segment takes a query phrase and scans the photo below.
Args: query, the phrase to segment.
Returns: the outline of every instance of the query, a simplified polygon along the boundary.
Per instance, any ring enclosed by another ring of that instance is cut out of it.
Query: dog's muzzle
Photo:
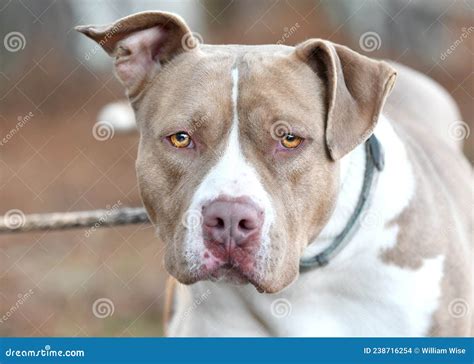
[[[263,210],[259,208],[249,199],[244,197],[234,198],[219,197],[203,206],[202,211],[203,220],[202,225],[202,229],[205,246],[216,260],[215,272],[221,272],[222,268],[234,270],[244,275],[252,274],[255,267],[255,256],[260,246],[261,242],[262,228],[264,220],[264,214]]]

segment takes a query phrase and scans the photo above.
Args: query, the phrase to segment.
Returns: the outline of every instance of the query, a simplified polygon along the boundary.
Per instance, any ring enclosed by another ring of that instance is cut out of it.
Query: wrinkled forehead
[[[256,116],[288,120],[296,120],[304,124],[308,116],[321,111],[320,106],[315,103],[322,89],[315,74],[308,65],[294,56],[292,47],[277,45],[253,46],[224,46],[202,45],[199,52],[185,53],[164,68],[163,72],[159,72],[146,96],[148,100],[146,104],[151,106],[148,111],[163,121],[170,122],[174,120],[200,120],[210,118],[215,122],[224,122],[232,120],[233,103],[237,101],[242,124]],[[238,91],[238,100],[232,100],[232,90],[236,86]],[[143,117],[149,120],[151,115],[147,115]]]

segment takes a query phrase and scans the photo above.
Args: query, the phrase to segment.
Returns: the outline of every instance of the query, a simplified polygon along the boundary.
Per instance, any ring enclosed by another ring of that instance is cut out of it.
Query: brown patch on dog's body
[[[445,257],[443,278],[441,284],[441,296],[438,308],[434,315],[430,335],[435,336],[468,336],[471,328],[471,319],[468,315],[458,318],[449,313],[450,303],[460,298],[472,306],[472,278],[470,278],[472,266],[472,223],[471,168],[459,151],[455,150],[443,139],[439,132],[433,133],[427,132],[432,124],[450,124],[443,120],[432,119],[432,115],[415,119],[397,116],[404,113],[403,102],[412,103],[412,99],[406,97],[406,89],[399,91],[396,86],[392,95],[387,102],[396,132],[404,142],[411,163],[416,185],[416,190],[409,206],[395,219],[387,224],[399,227],[396,246],[382,253],[382,259],[388,263],[412,270],[420,269],[424,259],[431,258],[441,255]],[[404,81],[410,85],[410,89],[416,96],[417,88],[416,79]],[[437,103],[447,102],[443,100],[430,99],[430,103]],[[398,104],[399,112],[391,108],[391,104]],[[444,138],[449,139],[448,129],[446,126]],[[418,105],[420,109],[430,105]]]

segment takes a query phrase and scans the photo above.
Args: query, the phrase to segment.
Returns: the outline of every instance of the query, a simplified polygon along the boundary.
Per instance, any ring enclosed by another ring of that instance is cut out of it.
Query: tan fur
[[[109,55],[115,58],[115,69],[118,77],[127,89],[127,94],[131,99],[137,97],[144,91],[156,72],[157,65],[167,63],[178,54],[184,51],[183,46],[187,42],[196,42],[182,18],[174,14],[163,12],[142,12],[128,16],[108,25],[97,26],[91,25],[79,26],[75,29],[84,34],[100,44]],[[148,32],[141,41],[134,34]],[[159,64],[154,63],[159,59]],[[155,30],[153,32],[146,30]],[[159,44],[159,52],[157,47]]]
[[[443,87],[427,76],[405,66],[394,62],[388,61],[391,66],[397,70],[398,76],[394,87],[384,108],[384,113],[389,117],[402,123],[411,122],[422,124],[424,128],[429,131],[430,135],[435,134],[441,139],[443,144],[448,144],[459,150],[462,150],[462,141],[448,137],[448,131],[450,126],[454,121],[461,120],[461,115],[453,99]]]
[[[295,48],[282,46],[201,46],[188,52],[183,49],[181,40],[189,31],[181,19],[164,13],[142,13],[114,23],[124,25],[123,30],[103,47],[111,54],[125,59],[134,68],[137,60],[149,68],[150,40],[147,32],[138,42],[145,50],[125,41],[134,34],[155,26],[168,32],[168,39],[152,33],[164,48],[153,69],[148,69],[144,83],[139,69],[138,82],[127,72],[127,82],[140,133],[140,143],[136,167],[143,202],[161,238],[167,245],[165,261],[167,270],[181,283],[190,284],[200,279],[185,258],[183,217],[198,186],[225,150],[233,119],[232,69],[239,70],[237,113],[239,124],[239,140],[244,156],[257,170],[263,186],[269,193],[277,215],[276,222],[270,231],[271,247],[264,272],[250,279],[260,292],[279,292],[297,278],[299,259],[307,244],[315,239],[330,218],[336,202],[339,183],[339,159],[366,140],[373,131],[395,78],[395,70],[385,62],[371,60],[344,47],[317,39],[310,40]],[[453,299],[461,298],[471,303],[472,281],[469,277],[472,262],[470,237],[471,231],[470,167],[455,146],[442,131],[447,124],[443,119],[456,115],[449,100],[439,92],[423,98],[426,82],[402,69],[400,87],[396,86],[385,107],[397,133],[406,144],[415,175],[417,189],[409,207],[387,224],[400,226],[397,245],[380,255],[386,263],[413,270],[419,269],[423,259],[444,254],[445,265],[441,303],[433,318],[431,334],[436,335],[468,335],[469,321],[461,322],[450,317],[446,308]],[[304,138],[306,143],[293,152],[277,153],[274,146],[279,142],[270,136],[273,125],[281,120],[289,124],[292,132]],[[187,131],[197,145],[195,149],[178,151],[168,144],[166,137],[179,131]],[[114,26],[100,28],[89,26],[79,30],[100,42]],[[432,102],[449,105],[437,116],[413,111],[429,109]]]
[[[339,159],[365,141],[373,131],[386,98],[391,90],[395,81],[396,73],[387,63],[373,60],[360,55],[346,47],[333,44],[327,41],[317,39],[307,41],[297,47],[296,52],[304,61],[312,64],[315,69],[326,81],[326,88],[328,93],[327,104],[328,102],[326,133],[326,139],[329,151],[334,159]]]

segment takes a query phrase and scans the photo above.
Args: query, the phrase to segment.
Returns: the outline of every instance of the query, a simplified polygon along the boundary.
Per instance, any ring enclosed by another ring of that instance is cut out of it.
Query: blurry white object
[[[112,125],[114,131],[120,133],[125,133],[137,130],[136,125],[134,111],[130,105],[126,100],[121,101],[110,103],[103,107],[99,113],[97,119],[97,123],[106,122]]]

